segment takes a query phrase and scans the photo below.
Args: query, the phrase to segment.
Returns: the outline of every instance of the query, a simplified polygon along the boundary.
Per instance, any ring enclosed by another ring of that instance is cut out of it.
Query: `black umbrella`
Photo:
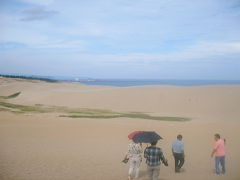
[[[149,143],[157,141],[163,138],[159,136],[156,132],[152,131],[144,131],[142,132],[137,134],[132,138],[135,143]]]

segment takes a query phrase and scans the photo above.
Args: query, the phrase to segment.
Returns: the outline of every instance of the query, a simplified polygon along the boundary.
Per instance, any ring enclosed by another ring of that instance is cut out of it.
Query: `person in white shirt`
[[[138,143],[134,143],[133,140],[130,144],[129,143],[128,150],[126,154],[125,159],[129,159],[129,165],[128,180],[130,180],[134,178],[138,178],[140,169],[140,166],[142,159],[141,153],[143,152],[142,147],[142,145]]]

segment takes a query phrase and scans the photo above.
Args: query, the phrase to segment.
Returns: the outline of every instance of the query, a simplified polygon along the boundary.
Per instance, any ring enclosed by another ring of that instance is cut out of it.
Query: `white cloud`
[[[178,52],[170,53],[164,54],[166,53],[157,53],[153,54],[149,53],[150,54],[144,53],[133,54],[117,55],[95,55],[97,56],[93,59],[103,60],[103,62],[108,63],[120,63],[135,64],[133,63],[148,64],[155,63],[163,61],[167,62],[172,61],[180,62],[191,61],[195,61],[193,60],[199,61],[203,60],[206,61],[210,61],[214,59],[215,61],[220,60],[229,58],[236,55],[239,57],[240,53],[240,42],[201,42],[201,43],[191,46],[182,51]],[[240,58],[235,58],[236,61],[240,61]]]

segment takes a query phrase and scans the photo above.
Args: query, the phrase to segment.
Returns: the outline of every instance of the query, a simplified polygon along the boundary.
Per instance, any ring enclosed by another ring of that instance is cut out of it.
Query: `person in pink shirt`
[[[214,136],[215,142],[216,140],[214,148],[211,154],[211,157],[213,157],[215,153],[215,164],[216,174],[218,174],[218,175],[222,173],[223,174],[225,174],[226,171],[225,166],[225,140],[221,139],[219,134],[215,134]],[[220,166],[221,164],[221,168],[220,170]]]

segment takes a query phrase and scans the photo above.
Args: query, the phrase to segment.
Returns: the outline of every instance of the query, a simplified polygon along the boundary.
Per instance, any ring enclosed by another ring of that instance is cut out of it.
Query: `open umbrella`
[[[135,135],[140,133],[144,131],[135,131],[131,133],[128,135],[129,140],[130,139],[132,139]]]
[[[144,131],[142,132],[141,132],[133,136],[133,138],[132,138],[135,143],[149,143],[157,141],[163,138],[155,132],[153,131]]]

